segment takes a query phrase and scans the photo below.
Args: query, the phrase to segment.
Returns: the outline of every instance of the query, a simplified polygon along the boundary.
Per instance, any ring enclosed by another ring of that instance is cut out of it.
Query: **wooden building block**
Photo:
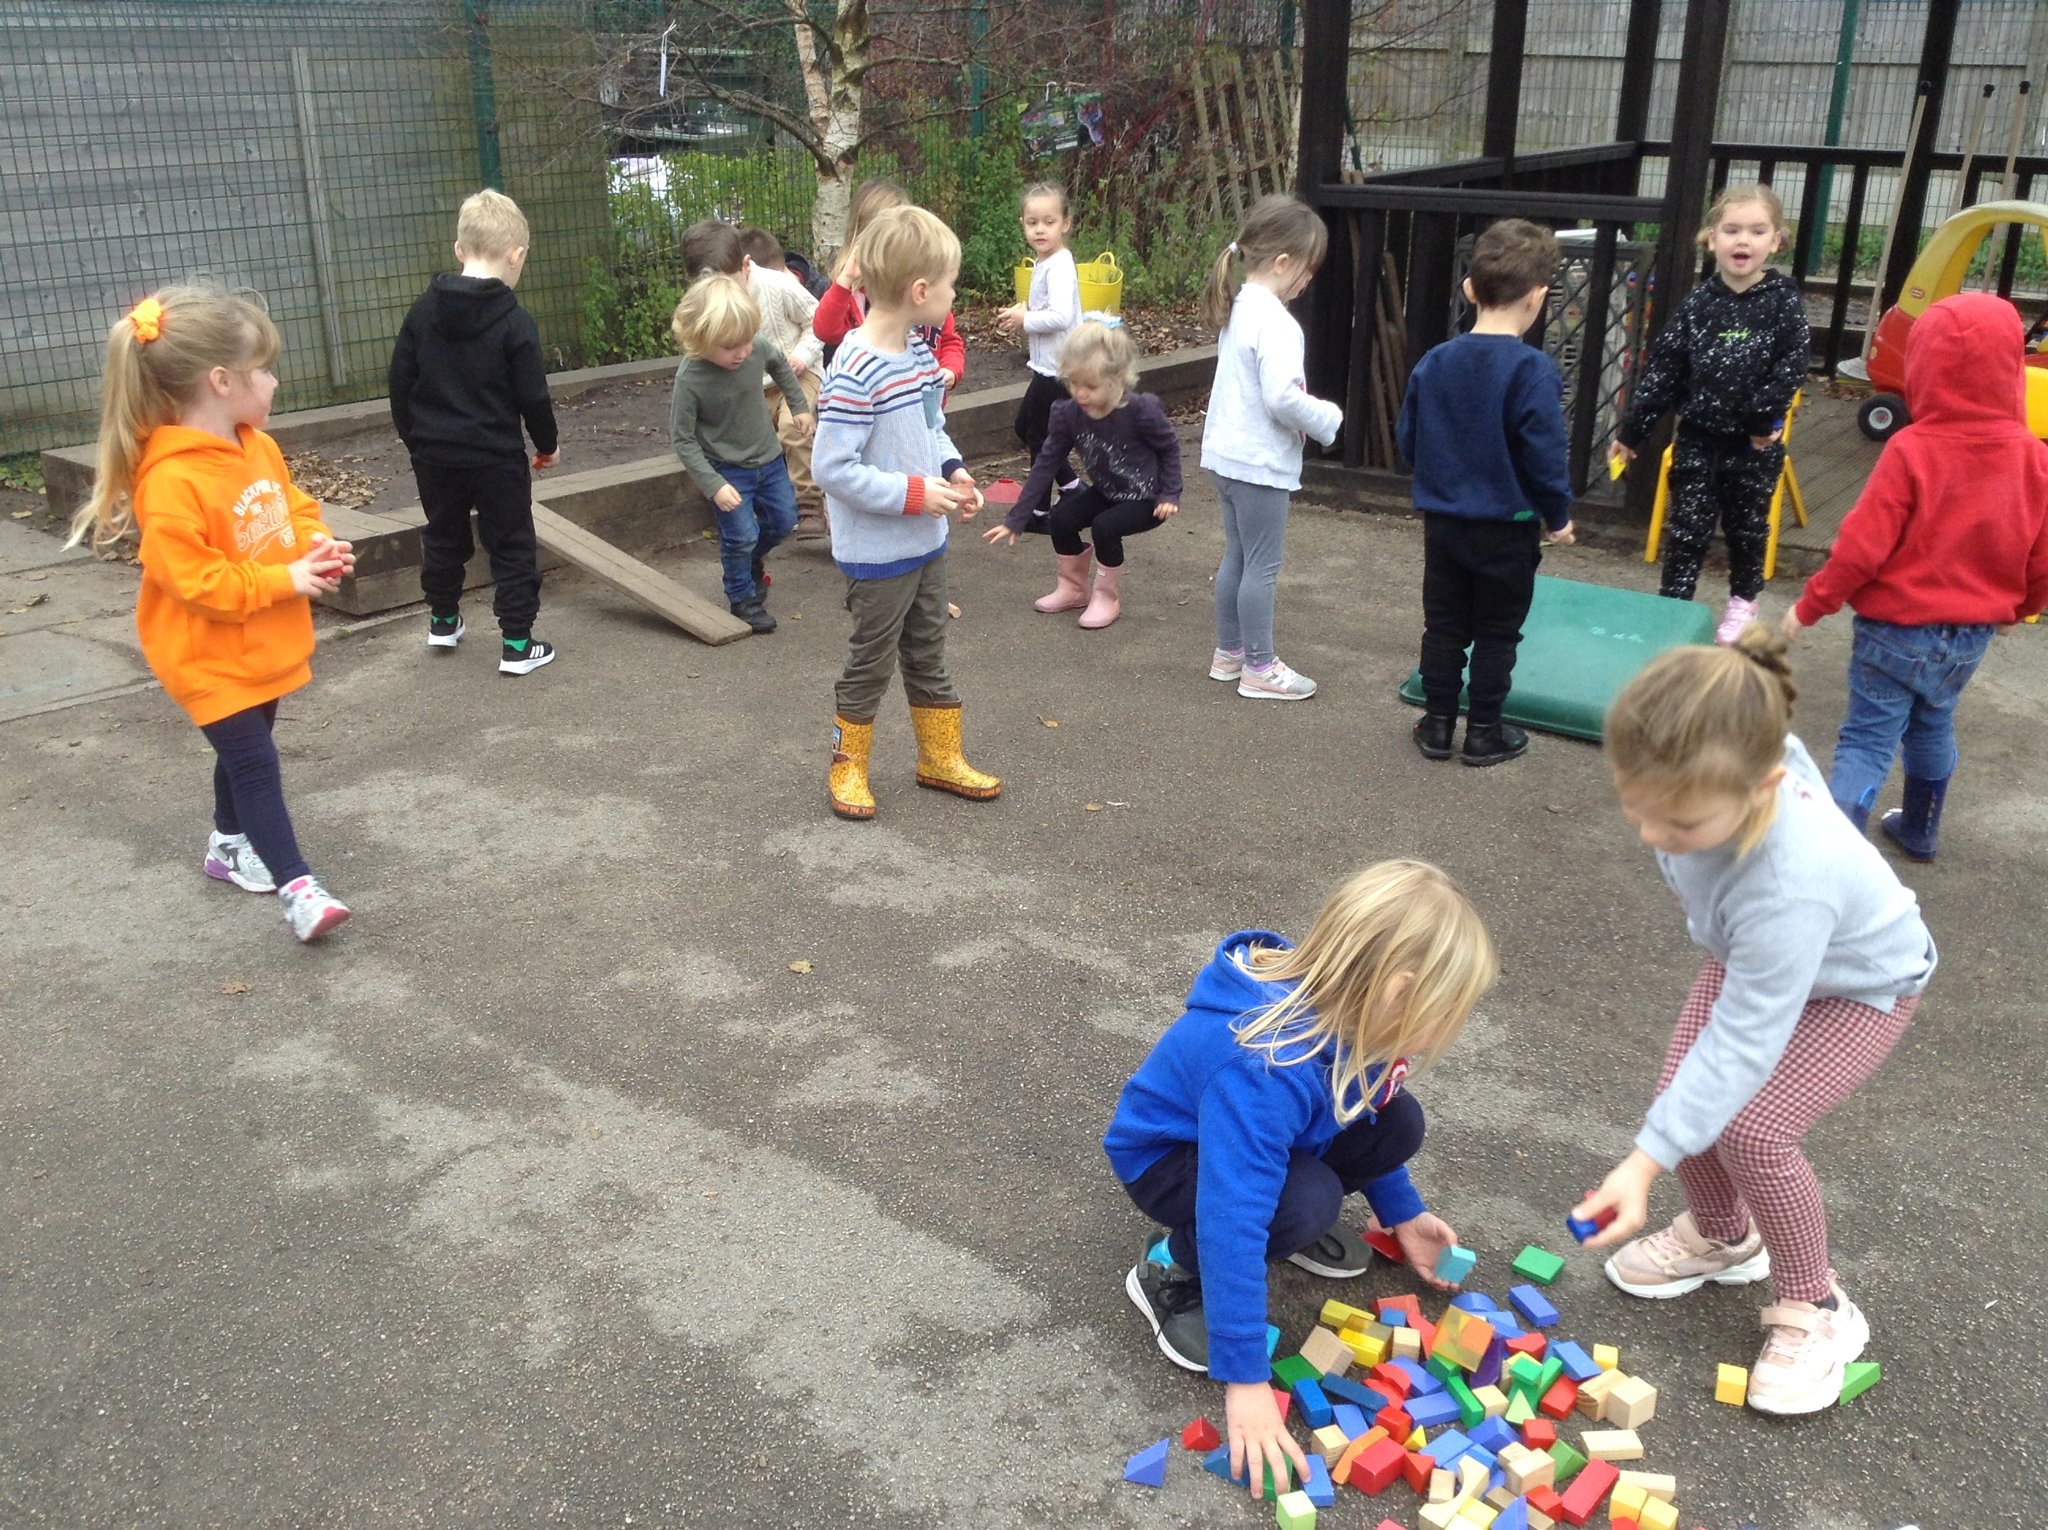
[[[1534,1245],[1525,1246],[1512,1265],[1513,1272],[1525,1280],[1546,1286],[1553,1283],[1564,1267],[1564,1258]]]
[[[1448,1308],[1437,1325],[1434,1345],[1431,1349],[1432,1358],[1446,1357],[1467,1372],[1477,1369],[1495,1338],[1494,1328],[1485,1320],[1460,1308]]]
[[[1589,1460],[1610,1462],[1641,1459],[1644,1451],[1641,1439],[1634,1430],[1625,1428],[1609,1430],[1589,1430],[1582,1433],[1582,1449]]]
[[[1656,1388],[1640,1378],[1625,1376],[1609,1388],[1603,1411],[1603,1420],[1621,1429],[1635,1429],[1650,1421],[1655,1415],[1657,1396]]]
[[[1599,1344],[1595,1344],[1591,1351],[1594,1362],[1601,1370],[1611,1371],[1619,1368],[1619,1352],[1616,1346]]]
[[[1213,1423],[1205,1417],[1198,1417],[1186,1426],[1182,1433],[1181,1440],[1183,1448],[1195,1451],[1206,1451],[1214,1449],[1221,1441],[1220,1435]]]
[[[1333,1466],[1352,1442],[1335,1423],[1312,1431],[1312,1449],[1324,1462],[1326,1466]]]
[[[1622,1521],[1637,1521],[1647,1496],[1640,1488],[1618,1482],[1608,1499],[1608,1510],[1611,1519],[1618,1523]]]
[[[1715,1388],[1715,1401],[1740,1407],[1745,1404],[1748,1381],[1748,1370],[1743,1367],[1725,1364],[1718,1364]]]
[[[1416,1329],[1408,1327],[1393,1330],[1393,1339],[1391,1351],[1393,1357],[1417,1361],[1421,1358],[1421,1336]]]
[[[1506,1413],[1508,1398],[1496,1385],[1473,1388],[1473,1396],[1481,1404],[1484,1417],[1499,1417]]]
[[[1548,1418],[1528,1420],[1522,1427],[1523,1442],[1535,1450],[1547,1450],[1557,1439],[1556,1423]]]
[[[1368,1369],[1382,1364],[1391,1352],[1394,1330],[1383,1324],[1369,1322],[1359,1329],[1345,1329],[1341,1338],[1351,1350],[1358,1365]]]
[[[1316,1507],[1304,1491],[1294,1491],[1281,1496],[1276,1503],[1276,1523],[1280,1530],[1315,1530],[1318,1512]]]
[[[1356,1316],[1362,1324],[1369,1316],[1360,1309],[1335,1299],[1329,1299],[1323,1304],[1319,1316],[1319,1324],[1334,1329],[1342,1329],[1351,1317]]]
[[[1619,1475],[1617,1486],[1632,1486],[1642,1488],[1646,1497],[1671,1502],[1675,1500],[1676,1480],[1674,1475],[1623,1469]]]
[[[1517,1496],[1525,1496],[1535,1488],[1553,1486],[1556,1478],[1557,1462],[1545,1452],[1523,1445],[1512,1445],[1501,1452],[1498,1459],[1510,1492]]]
[[[1456,1496],[1456,1479],[1450,1470],[1442,1468],[1435,1468],[1431,1471],[1426,1500],[1431,1503],[1451,1502]]]
[[[1876,1384],[1881,1378],[1881,1368],[1878,1362],[1855,1361],[1848,1364],[1845,1369],[1844,1381],[1838,1397],[1839,1402],[1848,1402]]]
[[[1576,1406],[1579,1413],[1588,1419],[1598,1422],[1606,1419],[1605,1406],[1608,1396],[1614,1385],[1627,1378],[1620,1371],[1607,1371],[1580,1385]]]
[[[1597,1509],[1618,1478],[1618,1469],[1607,1461],[1589,1461],[1560,1496],[1561,1518],[1570,1525],[1582,1527]]]
[[[1357,1357],[1351,1347],[1329,1328],[1317,1326],[1300,1348],[1300,1357],[1313,1365],[1319,1375],[1345,1375],[1357,1362]]]
[[[1675,1506],[1668,1501],[1651,1497],[1646,1500],[1639,1518],[1639,1530],[1677,1530],[1678,1516]]]

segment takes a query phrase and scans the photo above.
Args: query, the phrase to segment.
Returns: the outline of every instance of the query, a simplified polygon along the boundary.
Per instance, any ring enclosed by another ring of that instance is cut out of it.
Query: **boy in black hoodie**
[[[458,605],[473,544],[469,523],[472,508],[495,582],[494,609],[502,633],[501,673],[524,675],[552,661],[554,646],[532,637],[541,584],[522,420],[534,446],[533,468],[546,469],[559,461],[558,439],[536,325],[514,296],[527,252],[529,226],[515,203],[500,192],[485,190],[469,197],[459,209],[455,254],[462,263],[461,274],[438,274],[407,315],[389,366],[389,397],[394,424],[410,455],[427,523],[422,532],[421,588],[430,606],[428,645],[453,649],[465,632]]]

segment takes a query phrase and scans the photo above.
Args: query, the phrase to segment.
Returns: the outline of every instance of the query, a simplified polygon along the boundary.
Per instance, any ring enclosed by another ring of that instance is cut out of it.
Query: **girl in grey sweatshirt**
[[[1777,1302],[1762,1312],[1767,1341],[1747,1380],[1747,1404],[1773,1414],[1814,1412],[1836,1402],[1869,1337],[1868,1322],[1843,1290],[1829,1261],[1825,1209],[1801,1139],[1877,1070],[1903,1033],[1935,968],[1936,953],[1912,893],[1835,805],[1810,754],[1788,730],[1793,695],[1782,636],[1752,623],[1731,648],[1687,647],[1661,654],[1620,694],[1607,718],[1606,745],[1625,816],[1651,848],[1707,960],[1681,1013],[1655,1096],[1630,1154],[1572,1214],[1604,1228],[1588,1246],[1620,1244],[1645,1224],[1650,1182],[1670,1170],[1682,1181],[1689,1209],[1670,1227],[1620,1246],[1605,1266],[1611,1282],[1629,1293],[1661,1300],[1714,1284],[1772,1278]]]

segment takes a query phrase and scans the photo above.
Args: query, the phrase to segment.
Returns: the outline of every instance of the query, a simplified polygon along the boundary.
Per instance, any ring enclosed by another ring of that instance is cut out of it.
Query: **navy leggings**
[[[217,754],[214,779],[216,829],[225,836],[245,833],[279,887],[310,873],[298,847],[282,792],[280,759],[271,735],[278,703],[274,700],[202,726],[201,730]]]
[[[1282,1260],[1315,1242],[1337,1224],[1344,1198],[1410,1160],[1419,1148],[1424,1134],[1423,1110],[1412,1094],[1398,1093],[1372,1120],[1362,1120],[1341,1131],[1321,1157],[1294,1151],[1268,1236],[1267,1262]],[[1199,1272],[1195,1218],[1198,1148],[1187,1143],[1171,1150],[1125,1189],[1142,1213],[1170,1230],[1169,1249],[1175,1263],[1188,1270]]]

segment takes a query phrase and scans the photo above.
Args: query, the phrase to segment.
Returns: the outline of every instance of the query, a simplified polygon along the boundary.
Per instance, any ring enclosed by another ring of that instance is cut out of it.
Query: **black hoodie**
[[[1715,272],[1693,289],[1652,344],[1617,436],[1630,449],[1638,448],[1667,409],[1679,408],[1679,428],[1699,437],[1738,438],[1770,435],[1782,424],[1792,398],[1806,378],[1810,347],[1808,324],[1797,286],[1779,271],[1767,270],[1761,279],[1740,293],[1730,290]]]
[[[498,279],[440,273],[409,311],[396,344],[389,369],[390,406],[396,431],[415,460],[438,466],[490,466],[525,460],[521,419],[538,455],[553,455],[559,443],[535,321],[519,305],[511,288]]]

